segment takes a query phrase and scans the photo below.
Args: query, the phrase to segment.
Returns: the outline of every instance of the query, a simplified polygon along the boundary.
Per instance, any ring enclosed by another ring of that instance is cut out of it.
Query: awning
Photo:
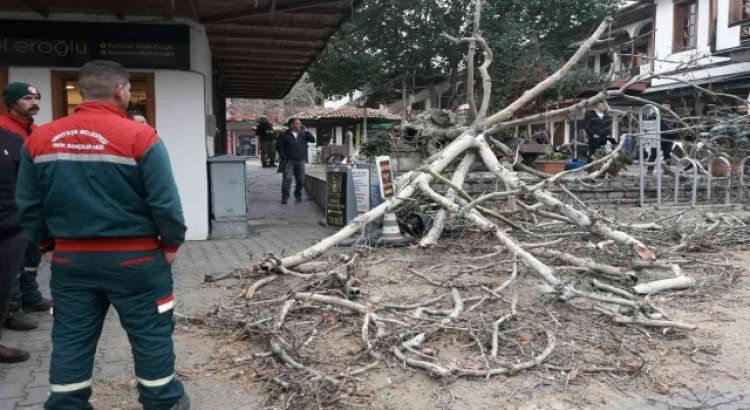
[[[52,13],[112,15],[124,21],[125,16],[153,16],[165,21],[175,17],[188,18],[198,22],[205,26],[211,49],[214,67],[218,74],[217,89],[222,97],[280,99],[285,96],[323,49],[330,38],[351,15],[361,0],[138,0],[117,1],[65,0],[0,0],[0,12],[35,12],[48,19]]]

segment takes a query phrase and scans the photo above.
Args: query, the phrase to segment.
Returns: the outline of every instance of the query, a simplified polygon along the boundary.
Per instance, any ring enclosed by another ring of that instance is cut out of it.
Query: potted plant
[[[617,175],[624,168],[633,163],[633,154],[630,152],[619,151],[612,163],[606,171],[607,174],[613,176]],[[598,160],[603,158],[611,153],[604,145],[595,151],[592,156],[592,160]],[[600,169],[602,164],[599,164],[592,167],[592,171],[596,171]]]
[[[555,174],[564,171],[567,161],[566,156],[562,153],[553,151],[550,147],[545,148],[545,153],[542,159],[537,160],[535,163],[535,167],[540,171],[549,174]]]
[[[733,114],[728,120],[715,126],[707,133],[702,133],[700,136],[706,139],[707,146],[710,153],[709,158],[711,158],[710,169],[713,176],[738,176],[740,172],[740,168],[742,160],[750,155],[750,133],[747,122],[740,116]],[[727,169],[726,163],[717,159],[721,157],[727,159],[730,164],[730,169]]]
[[[750,152],[745,145],[735,144],[728,144],[718,146],[715,148],[710,165],[712,175],[721,177],[728,176],[739,176],[740,172],[741,163],[743,159],[750,155]],[[730,169],[727,169],[726,163],[717,159],[721,157],[727,159],[730,164]]]

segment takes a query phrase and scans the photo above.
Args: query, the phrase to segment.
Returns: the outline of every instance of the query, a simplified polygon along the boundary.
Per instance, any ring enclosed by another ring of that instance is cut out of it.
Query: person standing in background
[[[18,221],[17,210],[14,197],[17,172],[20,161],[20,152],[24,142],[22,137],[0,128],[0,323],[4,322],[8,315],[13,294],[19,274],[19,270],[23,264],[24,251],[29,241],[28,234],[24,233]],[[28,352],[18,349],[7,347],[0,343],[0,363],[14,363],[26,361],[30,358]],[[3,330],[0,326],[0,336]]]
[[[259,123],[256,129],[256,136],[260,139],[261,147],[261,161],[263,167],[275,167],[275,159],[276,155],[275,148],[275,141],[273,127],[266,116],[261,116],[259,119]]]
[[[605,146],[608,141],[616,145],[616,141],[611,137],[612,125],[612,118],[608,111],[607,105],[605,101],[599,101],[594,110],[587,111],[584,118],[585,130],[588,136],[588,143],[589,147],[588,154],[590,158],[601,146]]]
[[[291,118],[287,123],[289,129],[283,133],[279,135],[276,144],[276,149],[281,159],[280,170],[283,174],[282,187],[282,198],[281,203],[286,204],[290,195],[291,184],[293,178],[295,181],[295,186],[294,195],[297,202],[301,202],[305,176],[305,167],[308,143],[315,143],[315,137],[303,127],[300,120],[296,118]]]

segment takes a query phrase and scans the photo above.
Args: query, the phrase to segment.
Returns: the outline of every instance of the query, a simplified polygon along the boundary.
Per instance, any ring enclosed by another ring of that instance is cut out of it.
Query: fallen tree
[[[251,302],[265,285],[286,282],[257,303],[274,305],[279,311],[263,322],[273,326],[261,332],[269,338],[272,356],[307,382],[322,383],[336,401],[348,383],[391,357],[399,363],[443,378],[509,376],[544,363],[556,350],[557,340],[554,330],[534,328],[527,338],[543,341],[539,351],[523,360],[513,359],[511,352],[524,352],[523,347],[510,350],[500,345],[504,326],[524,319],[518,311],[520,281],[532,282],[540,294],[554,297],[557,301],[607,320],[611,325],[689,331],[696,329],[695,325],[668,318],[647,296],[655,293],[695,286],[695,281],[683,274],[678,262],[660,262],[653,248],[629,230],[648,229],[659,225],[636,226],[605,217],[592,210],[569,192],[562,199],[547,189],[571,175],[592,180],[611,166],[621,146],[609,155],[584,168],[530,182],[520,177],[516,152],[490,136],[491,132],[526,121],[512,118],[517,111],[562,79],[607,32],[612,20],[606,18],[563,67],[499,112],[487,117],[492,83],[486,70],[493,58],[481,36],[453,40],[457,43],[478,43],[486,53],[481,69],[484,93],[474,123],[438,129],[429,125],[420,128],[451,141],[427,159],[421,167],[396,179],[397,193],[334,234],[301,251],[282,259],[270,254],[253,269],[263,276],[243,291],[243,298]],[[438,295],[425,294],[423,299],[415,302],[359,302],[362,269],[357,254],[340,256],[326,264],[310,263],[385,214],[415,201],[437,209],[433,224],[418,244],[423,250],[436,247],[444,233],[447,218],[458,218],[471,225],[480,238],[493,237],[498,251],[477,257],[491,264],[458,271],[456,277],[497,265],[512,266],[511,276],[495,286],[468,284],[453,276],[442,281],[410,267],[405,270],[425,281]],[[317,368],[315,361],[305,360],[304,348],[320,336],[313,332],[304,340],[293,339],[289,315],[324,312],[314,325],[340,315],[358,317],[355,367],[328,371]],[[474,367],[453,363],[429,347],[431,340],[449,332],[459,333],[473,341],[481,364]],[[493,174],[503,189],[472,198],[463,187],[467,172],[477,161]],[[622,95],[627,86],[645,77],[638,77],[618,90],[604,91],[570,110],[583,108],[611,95]],[[615,249],[604,259],[577,250],[588,247],[581,237],[601,241],[593,250]],[[287,389],[293,381],[276,375],[269,380]],[[650,283],[638,283],[645,269],[649,270]],[[478,312],[482,318],[494,315],[492,322],[476,321]],[[608,371],[634,371],[630,365]],[[550,249],[561,241],[568,242],[560,250]],[[601,169],[589,175],[588,168],[598,164]],[[510,307],[504,293],[511,290]]]

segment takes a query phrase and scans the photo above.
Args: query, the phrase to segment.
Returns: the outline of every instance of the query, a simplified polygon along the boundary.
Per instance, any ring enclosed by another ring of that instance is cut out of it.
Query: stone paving
[[[280,176],[273,168],[262,168],[257,159],[249,159],[247,167],[248,175],[250,239],[187,242],[181,249],[173,269],[175,280],[176,311],[183,314],[204,310],[219,301],[228,292],[224,287],[207,286],[203,283],[204,275],[225,273],[236,267],[249,265],[251,259],[269,250],[278,255],[284,255],[300,250],[332,232],[317,223],[324,215],[313,202],[306,199],[300,203],[292,201],[285,205],[280,204]],[[11,347],[20,347],[30,352],[31,358],[27,362],[16,364],[0,364],[0,410],[41,409],[48,394],[48,371],[51,348],[50,333],[52,325],[51,316],[45,313],[33,313],[33,317],[39,321],[39,328],[26,332],[3,330],[2,343]],[[97,387],[109,386],[112,379],[131,380],[134,376],[129,344],[113,309],[109,311],[97,351],[94,375],[94,400],[97,396]],[[193,409],[246,409],[258,406],[257,397],[251,397],[235,387],[208,378],[190,378],[184,382],[194,403]],[[191,354],[198,348],[190,343],[191,337],[179,338],[179,326],[175,336],[179,371],[181,358]],[[38,280],[44,294],[48,296],[49,265],[41,266]],[[135,387],[133,379],[128,386],[135,397]]]

